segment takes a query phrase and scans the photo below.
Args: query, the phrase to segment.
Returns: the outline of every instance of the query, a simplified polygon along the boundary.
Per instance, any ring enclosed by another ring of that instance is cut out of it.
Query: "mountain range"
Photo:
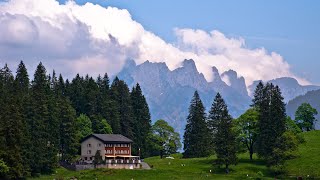
[[[209,82],[205,79],[204,75],[198,71],[194,62],[191,58],[190,60],[184,60],[181,67],[171,71],[164,62],[156,63],[147,61],[141,64],[137,65],[134,60],[128,60],[121,71],[116,75],[122,79],[131,87],[139,83],[148,102],[153,122],[158,119],[163,119],[167,121],[181,134],[183,133],[188,113],[188,108],[193,95],[194,91],[198,91],[207,111],[209,111],[214,98],[218,91],[225,100],[228,106],[231,115],[236,118],[247,110],[250,106],[252,93],[260,80],[254,81],[252,85],[247,86],[243,77],[238,75],[235,70],[229,70],[220,74],[216,67],[212,67],[213,80]],[[279,86],[282,90],[285,101],[286,102],[300,95],[303,95],[309,91],[319,89],[319,86],[301,86],[295,78],[284,77],[269,81]]]
[[[315,125],[316,130],[317,129],[320,129],[320,90],[314,90],[316,91],[312,91],[308,92],[304,95],[299,96],[289,101],[287,105],[287,113],[293,120],[295,117],[295,113],[299,106],[303,103],[308,103],[314,108],[318,111],[318,115],[316,115],[316,119],[318,120]]]

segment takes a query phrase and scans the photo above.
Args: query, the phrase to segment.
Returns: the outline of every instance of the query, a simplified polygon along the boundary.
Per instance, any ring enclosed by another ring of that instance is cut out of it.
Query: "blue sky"
[[[227,0],[219,1],[213,0],[193,1],[189,0],[185,1],[178,0],[174,1],[167,0],[157,1],[133,0],[93,0],[88,2],[99,4],[103,6],[112,6],[128,10],[134,19],[143,25],[145,29],[154,33],[169,42],[175,41],[174,28],[185,28],[202,29],[208,31],[216,29],[222,32],[228,36],[243,37],[246,41],[248,48],[264,47],[269,51],[274,51],[282,55],[287,62],[291,65],[293,72],[300,76],[307,78],[313,83],[320,84],[320,71],[317,70],[320,66],[320,1],[310,0],[299,1],[297,0],[283,0],[255,1],[249,0],[237,1]],[[85,0],[77,0],[77,4],[83,4],[89,1]],[[62,4],[64,0],[59,0]]]
[[[278,0],[260,1],[246,0],[238,1],[232,0],[172,1],[164,0],[160,1],[124,0],[78,0],[74,3],[64,4],[66,0],[59,0],[60,4],[55,0],[0,0],[0,64],[8,62],[9,66],[15,66],[20,60],[24,60],[32,72],[40,60],[48,67],[49,72],[54,69],[68,77],[73,77],[76,73],[96,75],[107,72],[113,76],[121,70],[127,59],[134,59],[138,64],[148,60],[152,62],[165,62],[171,70],[181,66],[184,59],[194,59],[198,70],[209,82],[215,78],[212,71],[213,65],[222,73],[231,69],[245,78],[248,86],[255,80],[269,80],[281,77],[293,77],[303,84],[320,84],[319,72],[320,62],[319,47],[320,37],[320,1],[310,0],[301,1],[291,0]],[[242,40],[246,41],[245,45]]]

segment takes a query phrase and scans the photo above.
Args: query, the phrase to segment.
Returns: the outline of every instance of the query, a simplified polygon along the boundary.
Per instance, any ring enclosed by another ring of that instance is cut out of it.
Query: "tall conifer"
[[[142,92],[141,88],[139,84],[135,84],[137,85],[132,89],[131,94],[131,99],[133,111],[134,120],[133,131],[134,136],[133,141],[134,141],[133,146],[133,153],[138,154],[140,148],[140,153],[142,157],[146,157],[150,155],[150,146],[149,139],[151,131],[151,118],[148,105],[146,100]]]
[[[217,156],[216,164],[221,165],[225,165],[226,173],[229,173],[229,165],[236,164],[237,160],[236,151],[237,146],[236,143],[236,137],[233,131],[233,126],[232,119],[228,111],[227,106],[219,93],[217,93],[211,108],[208,120],[210,127],[211,132],[212,130],[213,137],[214,149]]]
[[[6,64],[4,68],[0,70],[0,74],[2,83],[2,92],[0,101],[2,102],[0,109],[0,135],[1,139],[0,152],[0,159],[3,159],[8,167],[9,167],[9,171],[6,178],[11,179],[17,179],[22,178],[24,174],[22,152],[22,146],[21,146],[23,138],[23,118],[20,111],[18,98],[16,96],[14,84],[14,78],[10,70]]]
[[[197,157],[205,157],[209,155],[210,155],[210,148],[208,148],[208,147],[212,141],[210,139],[210,135],[209,130],[207,126],[205,109],[197,91],[195,91],[194,95],[189,108],[189,114],[187,118],[187,124],[185,129],[184,138],[184,154],[183,152],[184,157],[190,158]]]

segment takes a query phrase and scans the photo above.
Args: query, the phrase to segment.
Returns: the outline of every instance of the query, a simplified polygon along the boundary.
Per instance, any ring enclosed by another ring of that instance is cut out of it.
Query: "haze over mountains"
[[[316,90],[314,91],[310,91],[308,92],[304,95],[299,96],[289,101],[287,105],[287,114],[293,119],[294,119],[296,110],[297,110],[299,106],[303,103],[309,103],[313,108],[317,109],[318,113],[316,116],[317,121],[315,125],[316,129],[320,129],[320,90]]]
[[[216,67],[212,67],[212,73],[213,75],[211,83],[207,81],[203,74],[198,71],[194,61],[190,59],[191,60],[184,60],[181,67],[171,71],[165,63],[156,63],[148,61],[138,65],[132,60],[127,61],[124,67],[118,75],[119,78],[125,80],[131,88],[136,83],[140,84],[147,99],[153,120],[162,119],[167,121],[176,128],[179,132],[183,132],[186,122],[186,118],[188,114],[188,108],[193,94],[196,89],[199,93],[207,111],[208,111],[211,106],[213,99],[217,92],[220,92],[228,105],[229,110],[231,115],[236,118],[243,113],[249,108],[251,101],[251,95],[259,81],[255,81],[252,85],[247,86],[244,78],[238,75],[236,71],[230,70],[220,73]],[[284,77],[269,81],[279,86],[281,89],[286,102],[298,96],[306,93],[311,90],[320,89],[318,86],[302,86],[293,78]]]

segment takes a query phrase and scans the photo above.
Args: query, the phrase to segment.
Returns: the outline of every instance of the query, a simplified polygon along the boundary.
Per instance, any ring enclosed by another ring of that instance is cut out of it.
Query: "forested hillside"
[[[30,80],[25,64],[21,62],[17,70],[15,76],[6,64],[0,71],[0,160],[8,167],[8,171],[5,176],[0,173],[0,178],[15,179],[22,178],[31,175],[36,175],[44,173],[51,173],[58,165],[59,161],[73,162],[79,151],[79,144],[80,138],[91,133],[108,133],[123,134],[134,141],[132,149],[133,154],[137,154],[138,149],[140,148],[142,157],[149,156],[150,149],[147,140],[151,132],[151,120],[148,105],[138,83],[130,90],[125,82],[115,78],[110,86],[109,79],[107,74],[94,79],[88,75],[82,77],[78,74],[75,78],[70,81],[63,78],[61,74],[57,76],[54,71],[49,75],[41,62],[37,67],[32,80]]]

